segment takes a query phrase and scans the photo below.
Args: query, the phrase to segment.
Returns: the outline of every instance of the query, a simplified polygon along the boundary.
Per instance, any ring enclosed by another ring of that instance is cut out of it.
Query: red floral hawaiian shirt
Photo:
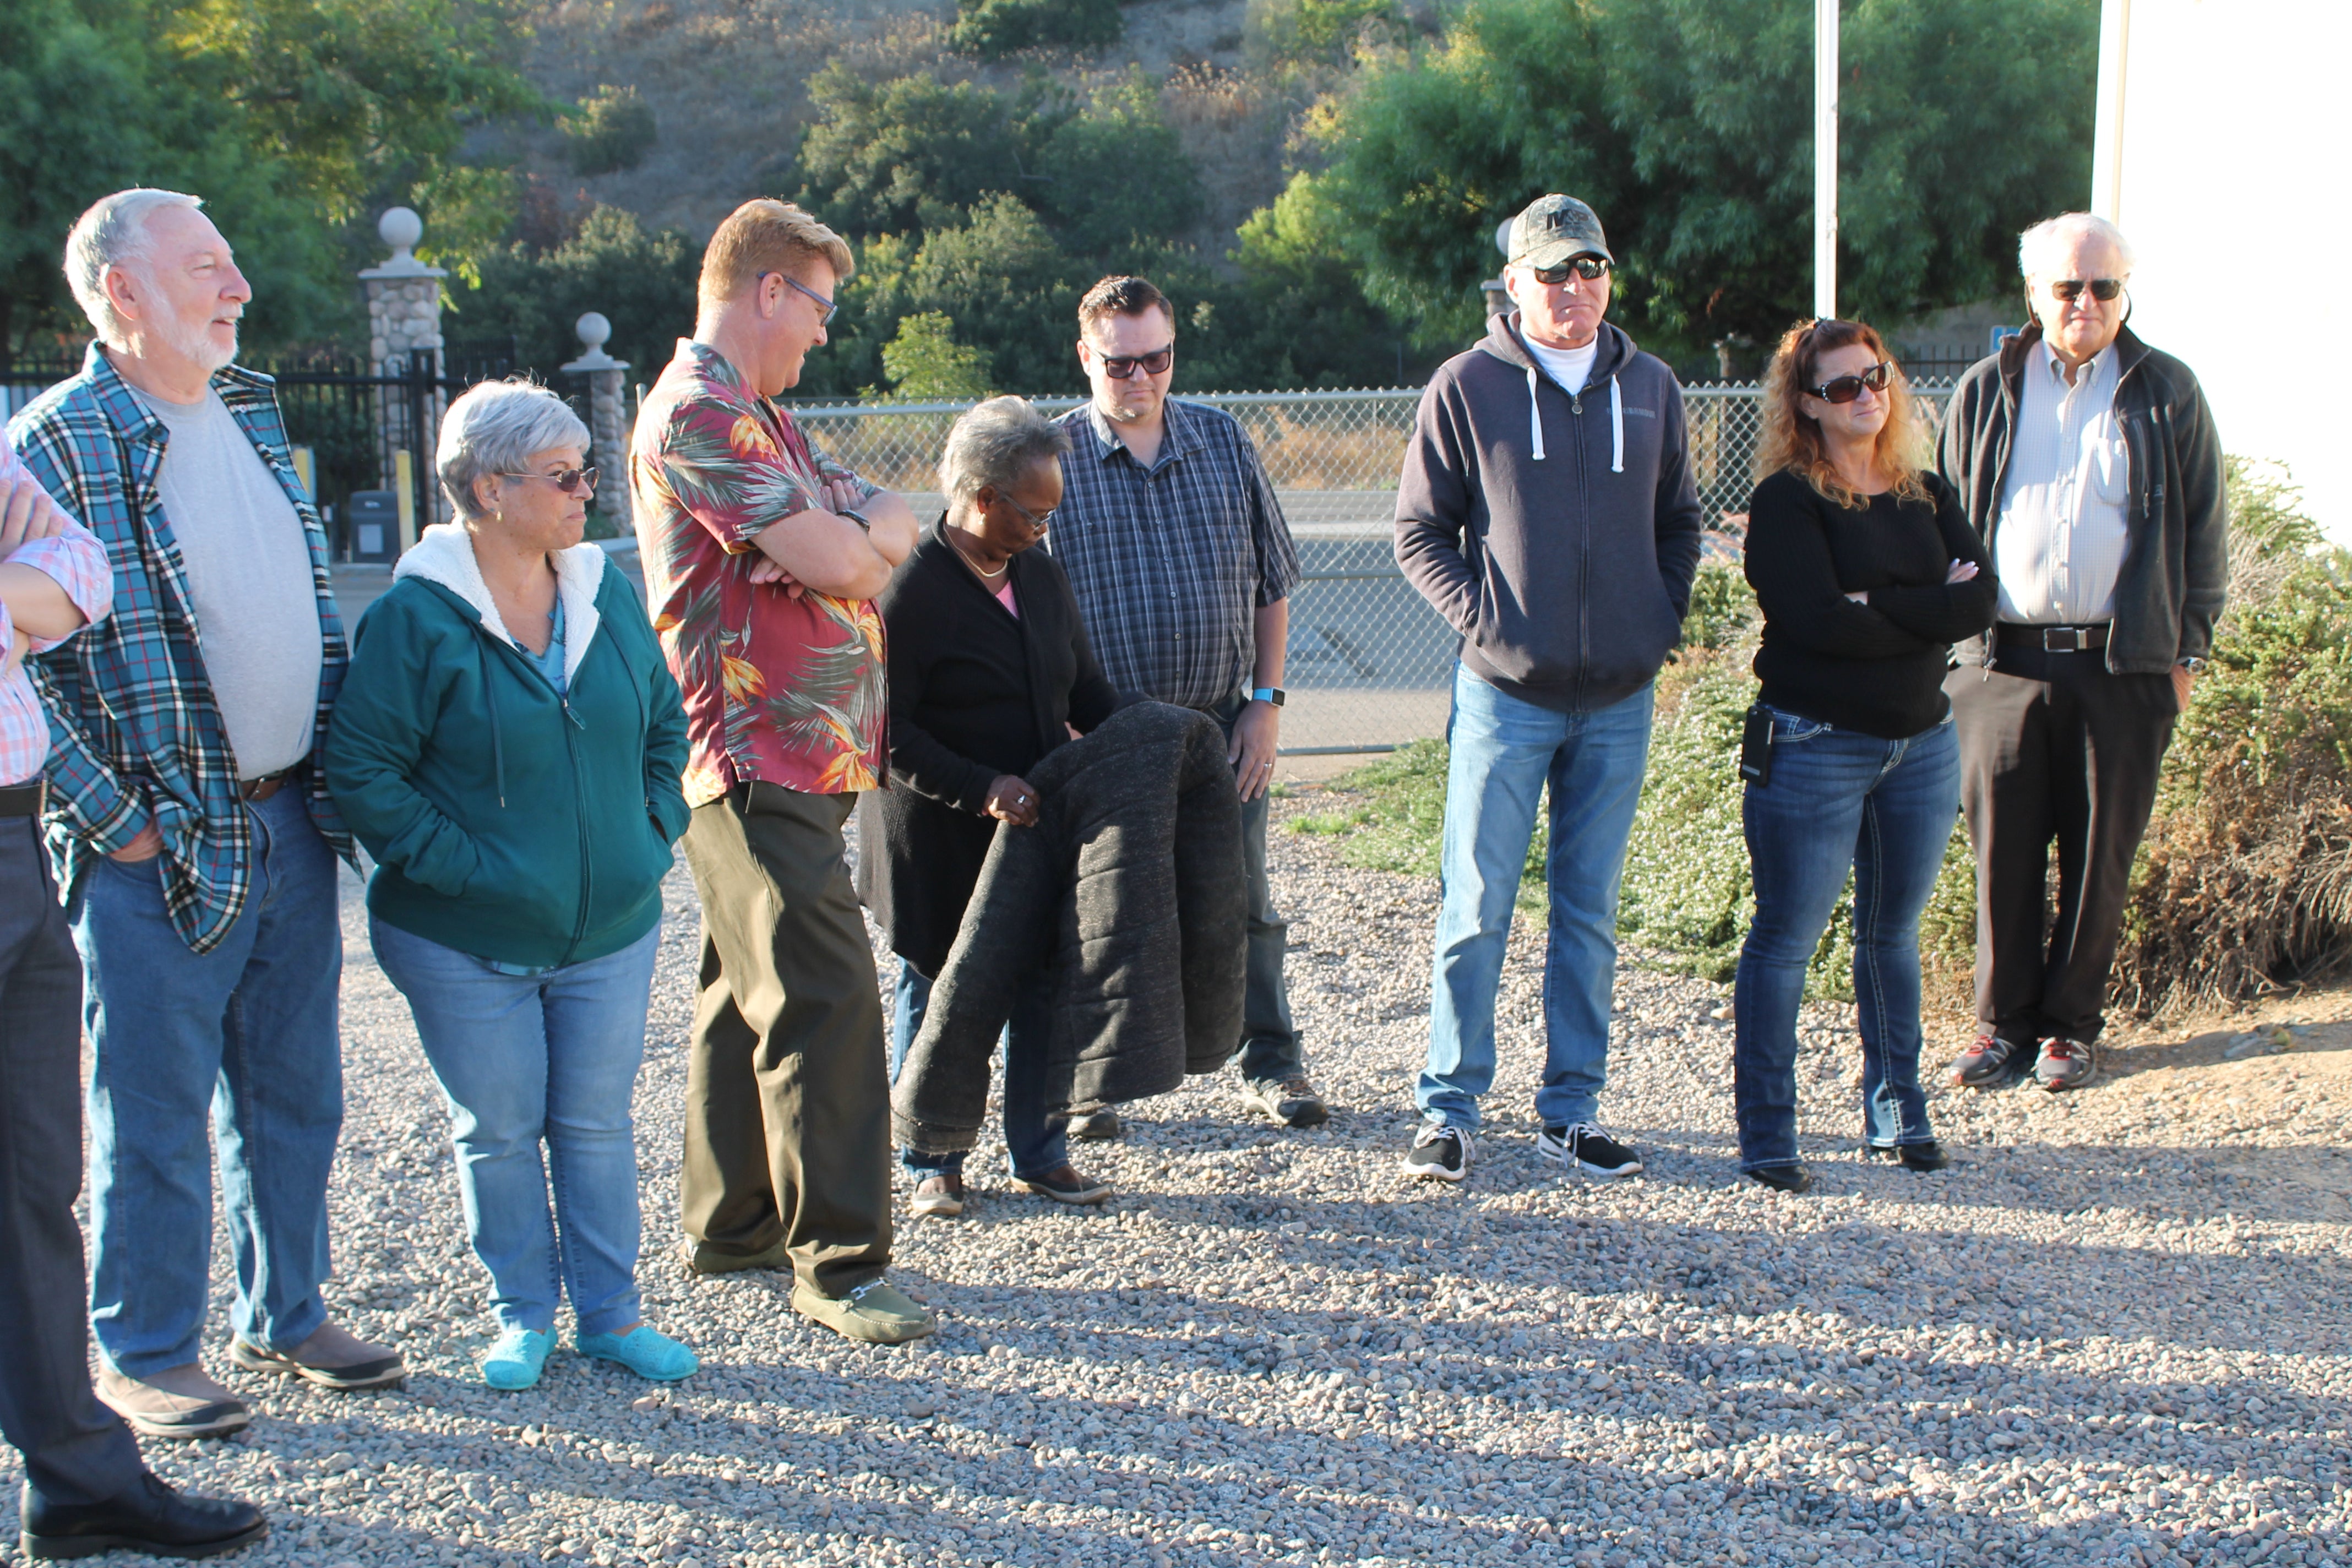
[[[887,757],[884,628],[874,604],[751,583],[755,535],[779,520],[823,502],[822,483],[856,477],[811,445],[782,409],[748,388],[728,359],[706,345],[681,339],[677,355],[645,399],[635,425],[630,465],[633,502],[654,624],[684,697],[691,750],[683,784],[689,805],[705,805],[742,782],[766,782],[806,793],[835,794],[879,787]]]

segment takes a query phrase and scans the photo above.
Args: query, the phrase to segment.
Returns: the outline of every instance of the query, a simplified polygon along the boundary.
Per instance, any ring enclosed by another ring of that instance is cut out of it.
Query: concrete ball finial
[[[421,238],[424,227],[422,220],[414,210],[405,206],[395,206],[386,210],[379,219],[378,235],[394,251],[396,258],[408,256]]]
[[[588,353],[593,354],[602,350],[612,335],[612,327],[606,317],[600,312],[591,311],[580,316],[575,324],[575,332],[579,340]]]

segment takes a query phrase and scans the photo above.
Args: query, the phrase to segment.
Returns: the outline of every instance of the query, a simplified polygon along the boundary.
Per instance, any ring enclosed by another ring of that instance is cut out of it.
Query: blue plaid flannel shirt
[[[44,825],[61,896],[99,857],[127,846],[152,819],[162,836],[165,900],[174,929],[197,954],[216,948],[243,911],[250,891],[251,821],[240,796],[238,772],[203,666],[192,598],[158,485],[168,432],[127,387],[99,344],[90,344],[81,374],[42,395],[7,424],[7,439],[52,496],[103,542],[114,576],[113,615],[55,649],[26,660],[51,724],[50,805]],[[319,516],[293,468],[272,378],[233,366],[215,374],[213,385],[297,507],[310,546],[324,646],[313,749],[300,773],[312,819],[341,857],[353,859],[353,842],[329,795],[320,768],[332,705],[349,661]]]

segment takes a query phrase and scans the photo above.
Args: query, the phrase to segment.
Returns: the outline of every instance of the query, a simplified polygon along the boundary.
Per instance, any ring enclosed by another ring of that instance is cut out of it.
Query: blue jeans
[[[107,1363],[135,1379],[197,1361],[210,1285],[213,1159],[216,1155],[236,1280],[231,1326],[240,1338],[276,1349],[294,1349],[326,1321],[320,1287],[330,1268],[326,1193],[342,1114],[338,1005],[341,949],[335,855],[310,821],[300,787],[288,787],[248,809],[254,821],[249,900],[217,947],[200,956],[188,948],[168,920],[158,859],[128,865],[101,858],[78,880],[67,910],[85,974],[84,1024],[93,1049],[89,1092],[92,1332]]]
[[[1807,972],[1851,867],[1855,883],[1853,978],[1864,1052],[1864,1137],[1878,1148],[1933,1140],[1917,1068],[1921,1042],[1918,919],[1940,870],[1959,808],[1959,752],[1950,721],[1905,740],[1890,741],[1775,711],[1770,784],[1745,789],[1743,818],[1758,907],[1738,965],[1735,994],[1735,1097],[1742,1169],[1751,1171],[1797,1163],[1795,1028]]]
[[[530,975],[503,974],[484,961],[374,920],[370,933],[380,965],[410,1003],[421,1044],[450,1107],[460,1189],[471,1244],[492,1280],[491,1314],[500,1328],[551,1332],[558,1302],[568,1292],[580,1334],[613,1332],[641,1321],[635,1276],[641,1221],[631,1100],[641,1059],[659,926],[615,953]]]
[[[1245,1083],[1271,1082],[1278,1084],[1305,1074],[1307,1062],[1287,995],[1285,968],[1288,924],[1272,901],[1266,845],[1272,794],[1268,791],[1243,803],[1242,813],[1244,868],[1248,884],[1244,1034],[1236,1061],[1241,1079]],[[1229,742],[1248,699],[1239,693],[1207,710],[1218,721]]]
[[[1066,1121],[1046,1118],[1045,1100],[1045,1051],[1048,1025],[1049,985],[1042,973],[1024,988],[1000,1042],[1004,1071],[1003,1115],[1009,1167],[1013,1176],[1024,1179],[1048,1174],[1066,1163]],[[922,1024],[933,982],[900,959],[890,1040],[890,1075],[894,1085]],[[902,1149],[901,1163],[919,1177],[961,1172],[967,1155],[963,1152],[930,1156]]]
[[[1565,713],[1512,698],[1457,666],[1448,734],[1450,763],[1442,852],[1442,903],[1434,943],[1430,1047],[1414,1092],[1423,1117],[1474,1131],[1479,1124],[1478,1099],[1491,1087],[1496,1068],[1494,1015],[1520,879],[1543,790],[1549,786],[1549,933],[1544,982],[1547,1057],[1535,1110],[1546,1127],[1592,1120],[1606,1079],[1607,1037],[1616,961],[1616,910],[1626,845],[1639,800],[1652,722],[1652,687],[1590,713]]]

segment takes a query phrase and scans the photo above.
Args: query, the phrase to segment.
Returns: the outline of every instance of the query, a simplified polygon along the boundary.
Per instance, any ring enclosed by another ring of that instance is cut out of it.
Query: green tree
[[[1027,120],[1009,96],[970,81],[947,86],[927,72],[873,83],[835,61],[811,79],[807,91],[817,115],[804,134],[796,162],[799,177],[796,199],[848,236],[867,236],[950,226],[982,197],[996,192],[1014,192],[1039,178],[1028,162],[1035,153]]]
[[[1046,216],[1065,247],[1084,255],[1103,256],[1122,246],[1181,233],[1198,218],[1202,196],[1197,172],[1162,112],[1156,84],[1135,67],[1124,78],[1095,93],[1082,110],[1066,116],[1045,136],[1036,163],[1043,178],[1023,194]]]
[[[356,331],[359,313],[348,274],[372,250],[373,209],[444,181],[474,128],[503,116],[540,113],[543,102],[515,68],[521,41],[520,0],[12,0],[0,9],[0,342],[14,347],[42,332],[78,336],[81,324],[55,266],[72,220],[96,197],[131,184],[168,185],[203,195],[257,289],[247,339],[257,348]]]
[[[1058,47],[1081,49],[1099,48],[1119,41],[1124,30],[1118,0],[958,0],[958,18],[948,34],[950,47],[987,59],[998,59],[1021,50]]]
[[[655,113],[634,88],[607,85],[599,88],[562,120],[568,160],[574,173],[587,177],[638,167],[659,133]]]
[[[986,355],[977,348],[956,342],[954,320],[942,311],[925,311],[902,318],[892,340],[880,350],[881,363],[898,397],[916,401],[975,400],[988,396],[991,391],[985,369]]]
[[[614,330],[606,352],[631,363],[631,379],[650,384],[674,355],[677,339],[691,332],[701,247],[676,230],[647,231],[632,213],[600,204],[590,211],[575,235],[542,254],[513,243],[481,258],[478,288],[452,289],[454,313],[444,330],[456,338],[514,334],[521,365],[547,378],[583,351],[572,328],[580,316],[592,310],[605,314]]]
[[[1728,332],[1767,340],[1806,309],[1811,290],[1811,8],[1801,0],[1470,0],[1437,45],[1375,60],[1309,117],[1308,134],[1325,166],[1299,176],[1276,203],[1276,218],[1359,267],[1367,298],[1414,324],[1424,342],[1458,342],[1477,328],[1476,284],[1499,265],[1492,237],[1497,222],[1547,189],[1580,195],[1601,213],[1620,263],[1614,318],[1663,352],[1687,353]],[[1892,321],[1930,307],[1984,298],[2010,286],[2014,233],[2033,219],[2079,203],[2086,186],[2092,85],[2080,62],[2096,19],[2095,0],[1849,0],[1843,22],[1841,160],[1841,301],[1850,312]]]

